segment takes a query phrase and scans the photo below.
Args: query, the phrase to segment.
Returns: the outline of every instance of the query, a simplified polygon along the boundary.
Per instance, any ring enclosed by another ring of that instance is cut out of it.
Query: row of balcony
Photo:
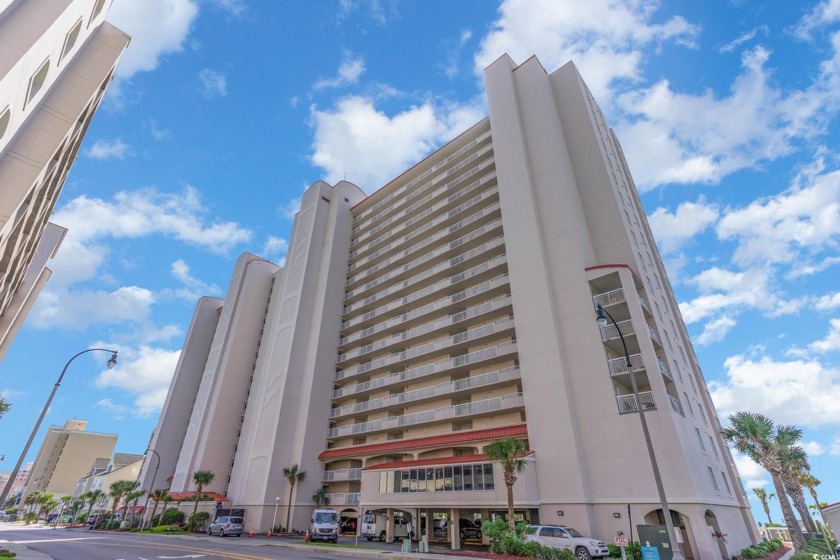
[[[348,265],[347,270],[351,272],[383,255],[389,251],[437,227],[464,210],[461,204],[446,212],[439,211],[443,207],[473,192],[481,192],[478,188],[487,183],[496,176],[496,171],[490,171],[472,182],[463,186],[444,201],[440,201],[432,207],[412,217],[412,222],[406,221],[395,224],[389,229],[387,239],[391,240],[383,245],[385,239],[377,237],[362,245],[348,256],[351,261],[358,257],[358,260]],[[398,237],[394,236],[410,225],[434,212],[438,210],[438,216],[430,220],[424,224]],[[379,247],[375,252],[369,253],[374,247]]]
[[[477,193],[473,197],[444,213],[440,213],[415,231],[419,235],[424,234],[438,226],[443,227],[457,217],[464,214],[469,210],[479,205],[491,200],[498,206],[498,186],[493,186]],[[368,267],[358,271],[361,265],[355,263],[348,266],[348,276],[345,282],[345,287],[350,287],[360,282],[391,265],[412,252],[413,248],[411,250]],[[392,245],[396,247],[396,238],[392,237],[410,226],[412,222],[425,218],[428,214],[424,213],[394,226],[388,236],[395,241]],[[468,189],[472,189],[488,181],[494,177],[494,172],[474,182]],[[400,238],[407,240],[415,238],[415,232],[409,231]],[[386,236],[382,236],[378,240],[384,240]],[[465,193],[464,189],[459,193]]]
[[[342,506],[357,505],[360,503],[361,493],[327,493],[325,496],[330,506]]]
[[[511,301],[510,296],[506,295],[458,313],[424,324],[401,333],[394,334],[387,338],[359,347],[338,355],[336,363],[340,364],[347,361],[388,347],[397,344],[401,344],[412,339],[456,324],[510,305]]]
[[[325,470],[322,478],[322,482],[330,482],[349,481],[360,480],[362,468],[351,468],[349,469],[345,469]]]
[[[411,426],[490,413],[499,411],[516,409],[524,407],[524,398],[522,393],[511,393],[506,395],[462,404],[444,406],[436,409],[347,425],[329,429],[327,437],[331,439],[366,433],[399,429]]]
[[[434,375],[442,372],[465,367],[478,367],[481,363],[515,354],[517,350],[516,342],[506,342],[496,346],[483,349],[459,356],[447,358],[436,362],[394,373],[374,379],[339,388],[333,391],[333,399],[359,394],[368,391],[401,383],[426,376]]]
[[[619,375],[628,373],[632,370],[627,366],[626,357],[608,359],[608,367],[611,375]],[[645,370],[646,368],[641,354],[634,354],[629,356],[633,372],[640,372]],[[670,370],[664,362],[657,357],[658,366],[660,373],[673,380]]]
[[[481,175],[481,171],[494,164],[492,146],[488,145],[462,162],[450,171],[458,171],[467,166],[471,166],[455,178],[440,186],[422,199],[402,209],[395,212],[369,229],[364,231],[354,238],[355,244],[351,242],[351,248],[367,239],[381,237],[376,235],[381,231],[404,219],[413,223],[437,211],[444,206],[449,204],[456,199],[464,196],[466,189],[461,188],[445,199],[437,202],[421,211],[417,212],[418,207],[431,202],[435,198],[444,194],[449,190],[454,189],[472,177]]]
[[[486,272],[496,267],[506,264],[506,256],[502,254],[494,257],[488,261],[443,279],[420,290],[353,318],[342,322],[341,329],[344,330],[397,309],[417,300]],[[440,264],[404,282],[414,283],[455,266],[467,258],[475,257],[488,250],[485,246],[484,251],[476,251],[475,255],[468,257],[466,253],[458,258]],[[490,241],[496,246],[503,243],[502,237]]]
[[[355,233],[365,225],[361,223],[365,218],[404,193],[408,192],[403,202],[409,201],[413,198],[420,195],[436,181],[446,176],[444,173],[423,185],[416,188],[411,188],[413,187],[470,150],[491,136],[490,129],[474,139],[446,158],[403,185],[394,189],[390,193],[355,216],[353,222],[354,227],[352,231]],[[398,204],[394,204],[390,206],[398,206]]]
[[[339,338],[339,346],[343,346],[361,339],[396,327],[405,322],[464,301],[508,284],[508,274],[504,273],[481,284],[442,298],[406,313],[343,337]],[[453,322],[459,320],[454,315],[450,317]]]
[[[377,283],[382,283],[388,279],[407,273],[430,261],[439,259],[444,255],[455,250],[462,245],[501,228],[502,222],[499,218],[492,222],[479,227],[465,235],[435,249],[401,266],[383,274],[380,278],[377,278]],[[409,280],[396,283],[385,289],[370,295],[362,300],[346,305],[343,310],[344,314],[350,313],[394,293],[404,289],[414,283]],[[365,291],[364,287],[353,291],[357,293]],[[497,235],[496,240],[503,238],[503,236]],[[397,255],[388,260],[397,260]]]
[[[355,403],[332,409],[330,413],[330,418],[335,418],[369,412],[380,409],[403,405],[408,403],[431,398],[438,398],[464,391],[520,379],[519,366],[514,366],[454,381],[448,381],[431,386],[359,403]]]
[[[439,352],[448,350],[461,344],[470,342],[474,343],[483,338],[490,336],[497,336],[514,328],[514,321],[512,317],[508,317],[488,325],[484,325],[446,338],[440,339],[377,359],[341,370],[336,372],[335,379],[338,380],[373,371],[383,368],[391,367],[398,363]]]
[[[627,336],[636,334],[631,320],[627,320],[617,322],[616,325],[610,324],[605,327],[600,327],[601,333],[602,341],[617,339],[622,335]],[[647,330],[649,337],[661,347],[662,344],[658,334],[649,324],[646,324]]]

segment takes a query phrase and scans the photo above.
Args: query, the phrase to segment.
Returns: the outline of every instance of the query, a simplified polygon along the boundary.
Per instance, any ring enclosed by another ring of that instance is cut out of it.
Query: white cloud
[[[198,77],[201,83],[201,92],[204,97],[209,98],[227,96],[227,80],[225,74],[208,68],[199,71]]]
[[[724,339],[729,331],[736,325],[736,321],[730,317],[724,315],[706,323],[704,330],[696,339],[697,345],[706,345],[720,341]]]
[[[152,118],[147,121],[146,126],[151,136],[155,140],[163,140],[169,138],[171,135],[171,131],[167,129],[160,127],[157,120]]]
[[[315,83],[313,88],[317,90],[331,88],[341,87],[357,83],[360,77],[365,72],[365,67],[364,60],[359,57],[354,58],[350,52],[345,52],[344,57],[340,65],[336,76],[329,79],[322,79]]]
[[[745,410],[764,414],[780,425],[792,424],[817,429],[823,426],[840,426],[840,400],[836,399],[840,391],[840,369],[826,367],[814,360],[777,361],[767,356],[753,359],[740,355],[729,357],[724,363],[727,377],[723,380],[710,380],[708,384],[715,406],[722,416],[727,416],[735,412]]]
[[[829,294],[820,297],[815,304],[815,309],[822,311],[832,310],[840,307],[840,291]]]
[[[822,444],[816,441],[809,441],[807,442],[802,442],[801,446],[809,456],[816,456],[824,454],[827,450]]]
[[[260,253],[265,259],[283,266],[288,248],[288,242],[286,239],[274,236],[268,236],[261,252]]]
[[[124,159],[132,153],[129,145],[124,142],[119,137],[113,140],[99,139],[94,142],[94,144],[85,150],[85,155],[90,158],[103,161],[106,160],[120,160]]]
[[[189,301],[195,301],[206,295],[219,295],[222,291],[216,284],[208,284],[190,275],[190,266],[182,259],[178,259],[172,263],[170,270],[173,277],[180,281],[184,286],[173,291],[174,296]]]
[[[147,320],[150,314],[150,309],[155,301],[155,296],[150,290],[134,286],[124,286],[113,291],[89,290],[68,291],[63,288],[55,288],[43,291],[36,301],[29,318],[29,324],[38,328],[57,328],[82,330],[93,324],[114,324],[128,322],[140,323]]]
[[[768,474],[763,468],[747,456],[732,450],[731,453],[736,466],[737,470],[740,475],[745,486],[750,489],[763,487],[769,483]]]
[[[153,70],[157,67],[162,57],[171,53],[180,52],[199,11],[197,3],[193,0],[115,0],[108,14],[108,20],[133,37],[131,43],[122,56],[117,68],[117,77],[124,79],[130,78],[138,72]]]
[[[338,5],[339,8],[336,15],[337,21],[342,21],[351,15],[354,11],[358,10],[366,17],[378,25],[385,26],[391,21],[399,17],[398,4],[397,0],[339,0]]]
[[[649,217],[649,223],[654,235],[664,254],[672,253],[677,250],[689,239],[707,229],[717,221],[719,213],[718,206],[707,204],[702,197],[696,202],[682,202],[673,213],[662,207],[656,209]]]
[[[326,181],[335,183],[347,174],[347,179],[370,193],[441,144],[480,119],[482,115],[476,108],[467,105],[443,104],[436,105],[430,101],[409,108],[392,116],[376,109],[371,99],[352,95],[341,100],[333,110],[320,111],[314,105],[311,109],[311,122],[315,129],[312,163],[326,171]]]
[[[302,195],[282,204],[278,211],[285,219],[293,220],[295,216],[300,209],[300,207],[302,200]]]
[[[112,418],[116,420],[123,420],[132,410],[127,406],[115,403],[110,399],[104,398],[106,399],[100,399],[96,404],[99,408],[111,414]]]
[[[577,0],[504,0],[499,9],[500,16],[492,25],[492,30],[482,39],[480,50],[475,56],[475,71],[479,74],[502,54],[507,53],[518,63],[535,54],[549,71],[573,59],[597,99],[606,99],[614,80],[639,80],[642,50],[649,45],[671,40],[684,44],[692,44],[699,29],[680,17],[674,17],[662,23],[652,23],[659,2],[647,0],[594,0],[586,3],[585,9]]]
[[[232,16],[237,18],[242,16],[246,9],[246,5],[244,0],[212,0],[212,3],[219,8],[227,12]]]
[[[828,454],[835,456],[840,456],[840,433],[838,433],[830,444],[828,448]]]
[[[811,33],[814,29],[840,21],[840,0],[824,0],[816,5],[812,11],[808,13],[794,26],[793,31],[796,35],[803,39],[808,40],[811,38]]]
[[[146,418],[161,410],[168,392],[171,379],[174,373],[181,350],[168,350],[141,345],[138,349],[120,348],[119,361],[115,368],[102,371],[96,379],[96,386],[101,389],[117,388],[134,396],[132,414],[138,417]]]
[[[755,38],[758,33],[762,32],[766,37],[769,33],[769,27],[762,25],[743,34],[720,48],[719,51],[725,53],[734,51],[743,44],[750,41]]]
[[[450,47],[446,65],[444,67],[444,72],[447,77],[451,79],[455,78],[458,74],[461,55],[462,50],[468,41],[472,38],[473,34],[470,29],[465,29],[461,31],[457,44],[453,47]]]
[[[821,353],[825,353],[840,350],[840,319],[831,319],[830,324],[830,330],[826,337],[820,340],[813,342],[809,345],[809,349],[814,352]]]

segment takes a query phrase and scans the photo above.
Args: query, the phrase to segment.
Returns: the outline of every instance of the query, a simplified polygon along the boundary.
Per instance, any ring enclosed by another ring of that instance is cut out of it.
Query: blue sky
[[[535,53],[549,72],[573,58],[621,139],[721,417],[738,410],[761,411],[780,423],[801,425],[823,501],[840,501],[840,363],[840,253],[840,169],[838,159],[840,92],[840,0],[773,2],[759,6],[740,0],[698,2],[575,0],[428,1],[348,0],[279,3],[272,0],[114,0],[109,19],[134,37],[62,193],[53,221],[71,229],[52,267],[55,272],[0,367],[0,390],[15,406],[3,420],[0,468],[11,469],[59,371],[72,354],[94,345],[120,348],[120,364],[109,372],[95,353],[74,361],[45,422],[61,424],[70,416],[90,420],[89,430],[119,433],[118,451],[142,453],[154,428],[197,297],[224,294],[235,259],[244,250],[283,261],[297,200],[306,186],[321,178],[333,183],[345,175],[369,193],[486,114],[480,70],[506,51],[519,63]],[[749,487],[767,485],[768,475],[746,459],[737,460]]]

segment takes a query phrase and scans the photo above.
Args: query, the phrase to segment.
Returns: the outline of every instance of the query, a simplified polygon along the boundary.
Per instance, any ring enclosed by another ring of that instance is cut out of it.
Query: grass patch
[[[311,541],[306,543],[302,542],[298,544],[304,544],[308,546],[318,547],[339,548],[351,548],[369,550],[376,550],[383,551],[384,549],[372,546],[366,545],[358,545],[350,543],[344,543],[340,542],[335,544],[328,542],[317,542]]]

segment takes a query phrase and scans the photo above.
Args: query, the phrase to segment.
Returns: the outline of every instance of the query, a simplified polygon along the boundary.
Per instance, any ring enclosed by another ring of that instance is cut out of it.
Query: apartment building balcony
[[[403,185],[398,187],[375,203],[358,213],[353,220],[353,234],[370,225],[365,220],[371,221],[380,214],[373,215],[381,208],[398,208],[407,202],[421,195],[437,181],[446,176],[442,169],[486,141],[490,139],[491,133],[489,129],[460,148],[455,152]],[[439,176],[430,179],[436,172]],[[400,196],[405,199],[400,201]]]
[[[385,334],[393,330],[404,328],[406,322],[428,315],[432,315],[437,311],[445,311],[448,307],[457,303],[464,304],[477,297],[483,295],[487,296],[509,291],[509,280],[506,272],[485,282],[422,306],[402,315],[394,317],[383,322],[340,338],[339,343],[339,349],[345,346],[381,333]],[[471,308],[464,312],[468,312],[475,308]],[[448,315],[449,320],[454,316]]]
[[[333,391],[333,399],[361,394],[384,387],[397,388],[415,379],[439,374],[443,372],[450,374],[455,374],[467,371],[472,368],[488,366],[498,362],[512,359],[517,350],[516,342],[506,342],[496,346],[475,351],[459,356],[444,359],[436,362],[394,373],[374,379],[338,388]]]
[[[479,279],[483,276],[495,276],[501,268],[507,266],[506,255],[502,253],[494,256],[488,260],[471,268],[440,280],[419,290],[352,318],[345,318],[341,326],[342,331],[357,326],[371,326],[375,318],[379,321],[397,315],[402,308],[423,298],[429,297],[442,290],[461,283],[471,279]],[[418,282],[424,279],[462,264],[453,259],[434,267],[439,270],[430,269],[414,277],[414,281]]]
[[[323,482],[357,481],[361,479],[361,468],[351,468],[347,469],[325,470],[323,474],[322,481]]]
[[[335,380],[348,378],[365,373],[372,373],[380,369],[392,367],[399,363],[418,358],[426,359],[443,352],[451,352],[459,349],[464,346],[477,344],[487,337],[496,337],[513,334],[514,324],[513,317],[508,317],[491,324],[478,327],[443,339],[439,339],[410,349],[341,370],[336,372]]]
[[[481,247],[491,248],[499,245],[497,240],[503,240],[501,233],[501,219],[497,219],[493,223],[482,226],[401,266],[385,273],[374,281],[352,291],[355,296],[359,296],[378,285],[386,285],[385,289],[350,303],[345,293],[345,302],[344,313],[349,314],[375,302],[407,288],[414,282],[404,281],[399,280],[415,271],[424,264],[443,259],[451,259],[452,255],[446,255],[459,250],[463,252],[470,244],[474,246],[468,253],[481,254]],[[483,245],[475,245],[481,242],[484,237]],[[387,286],[388,281],[393,284]]]
[[[626,302],[627,300],[624,288],[620,288],[600,293],[592,297],[596,308],[599,303],[602,307],[607,308],[610,306]],[[645,297],[640,294],[637,294],[640,303],[647,316],[652,316],[650,305]]]
[[[524,408],[524,398],[522,393],[511,393],[501,396],[462,404],[445,406],[435,409],[337,427],[329,429],[327,438],[332,439],[367,433],[402,429],[411,426],[471,417],[499,411],[519,409]]]
[[[668,396],[672,410],[682,416],[684,416],[684,412],[681,404],[678,399],[673,396],[669,394]]]
[[[331,410],[329,418],[339,418],[388,408],[426,400],[434,399],[463,392],[511,382],[522,379],[518,365],[454,381],[448,381],[431,386],[368,401],[345,405]]]
[[[627,395],[620,395],[616,396],[619,413],[624,414],[638,412],[638,405],[634,394]],[[656,409],[656,405],[651,391],[646,391],[644,392],[639,392],[639,400],[645,410]]]
[[[358,505],[361,497],[361,493],[328,493],[324,495],[328,500],[329,506],[343,506]]]
[[[337,355],[336,365],[346,364],[350,360],[385,351],[390,347],[396,345],[403,345],[411,340],[415,343],[434,336],[436,332],[456,325],[467,324],[484,319],[489,315],[509,307],[512,302],[510,295],[506,295],[455,314],[418,326],[408,330],[345,352]]]

